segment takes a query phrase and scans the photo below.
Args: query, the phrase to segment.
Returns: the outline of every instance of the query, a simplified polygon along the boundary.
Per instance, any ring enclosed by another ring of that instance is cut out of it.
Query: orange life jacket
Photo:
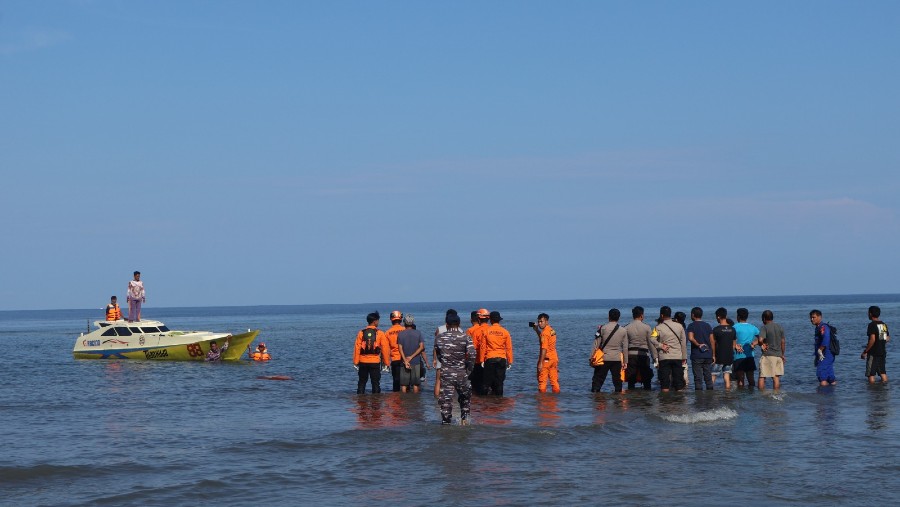
[[[109,304],[106,308],[106,320],[111,321],[122,320],[122,315],[121,310],[118,304]]]
[[[267,361],[271,359],[270,354],[266,352],[261,353],[257,351],[252,354],[252,359],[255,361]]]

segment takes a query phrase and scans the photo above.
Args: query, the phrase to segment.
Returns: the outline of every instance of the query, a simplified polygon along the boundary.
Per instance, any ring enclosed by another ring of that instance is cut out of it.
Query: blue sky
[[[0,233],[0,310],[102,307],[113,293],[122,298],[133,269],[143,271],[149,307],[531,299],[876,293],[900,293],[898,194],[900,159],[900,2],[422,2],[78,1],[0,1]]]

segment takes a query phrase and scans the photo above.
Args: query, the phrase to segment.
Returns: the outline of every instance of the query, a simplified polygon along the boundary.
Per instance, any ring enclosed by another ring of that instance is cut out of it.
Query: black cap
[[[503,320],[500,314],[501,313],[497,311],[494,311],[490,312],[490,320],[496,322]]]

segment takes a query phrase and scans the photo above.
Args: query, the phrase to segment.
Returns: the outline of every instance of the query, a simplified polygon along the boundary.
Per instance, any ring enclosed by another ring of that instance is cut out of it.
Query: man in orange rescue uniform
[[[511,337],[508,331],[499,324],[502,318],[499,312],[494,311],[489,313],[490,326],[486,327],[482,333],[482,345],[483,353],[480,349],[478,353],[483,356],[484,384],[489,393],[498,396],[503,396],[503,390],[506,372],[513,364],[513,354]]]
[[[353,363],[359,374],[357,394],[364,394],[367,381],[371,378],[372,393],[381,393],[380,381],[382,364],[387,372],[390,362],[390,345],[384,332],[378,329],[380,315],[377,311],[367,315],[367,326],[358,333],[355,341]]]
[[[390,345],[390,365],[393,382],[392,389],[393,392],[400,392],[400,372],[404,365],[399,348],[397,339],[400,332],[406,329],[402,324],[403,314],[399,311],[392,311],[390,315],[391,327],[384,332]]]
[[[560,388],[558,378],[558,358],[556,348],[556,335],[555,331],[549,324],[549,315],[545,313],[540,313],[536,323],[529,323],[539,337],[540,345],[540,349],[537,367],[537,372],[538,388],[539,392],[546,392],[547,382],[549,378],[553,393],[560,393]]]
[[[483,347],[483,331],[488,327],[489,311],[483,308],[476,311],[472,312],[471,317],[472,326],[465,331],[472,338],[478,359],[469,378],[471,383],[472,393],[479,395],[484,395],[484,377],[483,368],[481,364],[484,360],[480,358],[482,353],[480,351]]]

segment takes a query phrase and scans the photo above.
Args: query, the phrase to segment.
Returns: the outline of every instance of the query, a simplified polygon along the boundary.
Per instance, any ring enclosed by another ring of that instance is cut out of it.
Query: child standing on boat
[[[133,276],[134,276],[133,280],[128,283],[127,292],[127,300],[129,304],[128,321],[131,322],[139,322],[141,315],[141,304],[146,301],[144,287],[142,281],[140,280],[141,274],[139,271],[134,271]]]

